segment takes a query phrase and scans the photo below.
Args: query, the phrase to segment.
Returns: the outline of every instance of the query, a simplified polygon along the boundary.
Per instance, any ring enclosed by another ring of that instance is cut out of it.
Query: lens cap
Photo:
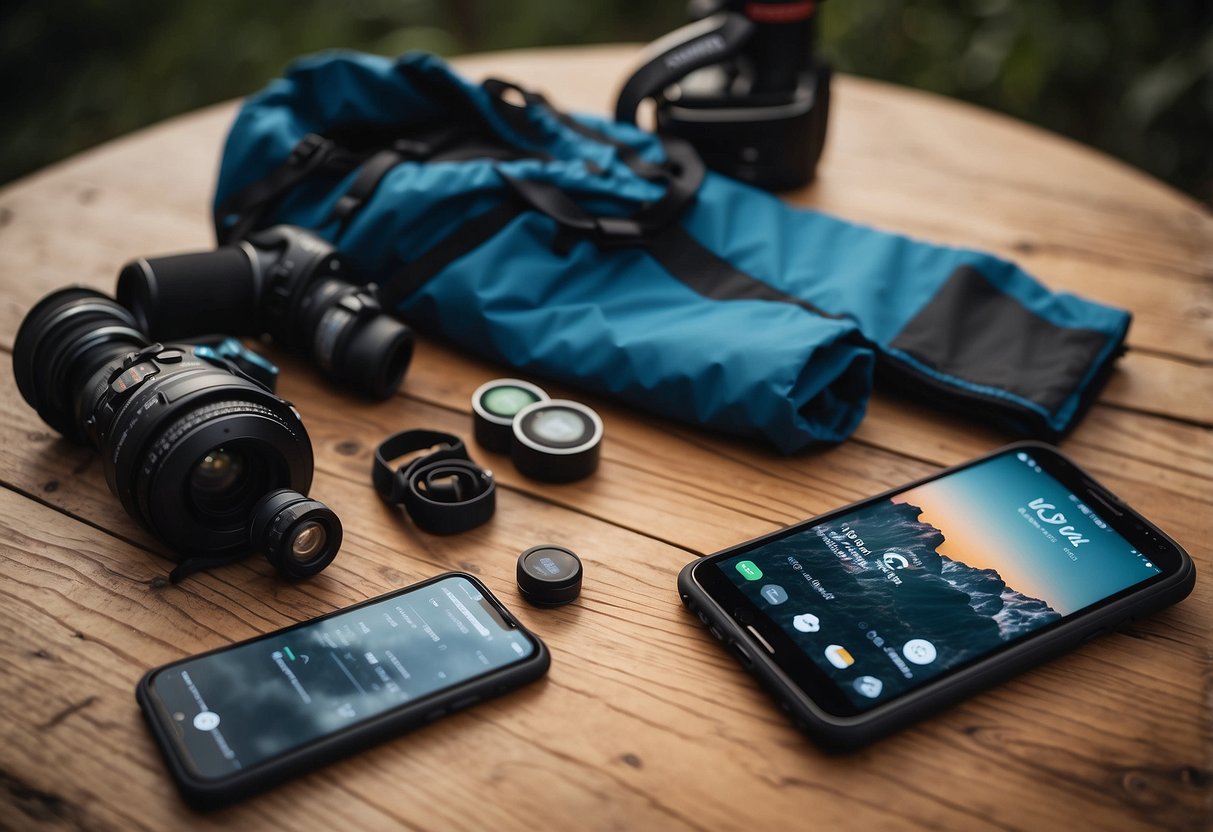
[[[515,417],[524,407],[542,401],[549,401],[549,396],[538,386],[522,380],[510,378],[502,378],[487,382],[479,387],[472,395],[472,403],[474,414],[474,436],[478,444],[490,451],[501,453],[509,453],[513,437],[512,425]]]
[[[520,555],[517,565],[517,584],[524,599],[533,605],[543,607],[563,606],[577,598],[581,589],[583,572],[581,562],[577,555],[567,548],[545,544],[528,549]]]
[[[522,474],[537,480],[555,483],[571,482],[586,477],[597,469],[604,430],[602,420],[595,411],[583,404],[569,400],[539,401],[525,407],[513,418],[511,456],[516,467]]]

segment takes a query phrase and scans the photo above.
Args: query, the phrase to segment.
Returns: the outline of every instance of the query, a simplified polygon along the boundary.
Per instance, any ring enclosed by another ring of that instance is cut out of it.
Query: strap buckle
[[[611,248],[638,245],[645,236],[645,230],[638,220],[625,217],[606,217],[600,216],[594,218],[592,235],[596,244],[601,248]]]
[[[297,167],[306,165],[317,155],[328,151],[332,144],[330,140],[316,133],[308,133],[293,147],[286,161],[288,165]]]

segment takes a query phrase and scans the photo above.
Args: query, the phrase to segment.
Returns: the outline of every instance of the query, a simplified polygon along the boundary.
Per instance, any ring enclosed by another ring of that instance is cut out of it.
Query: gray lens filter
[[[511,456],[520,473],[537,480],[556,483],[575,481],[593,473],[598,465],[604,429],[601,418],[589,406],[570,400],[549,400],[532,403],[521,410],[513,418]]]

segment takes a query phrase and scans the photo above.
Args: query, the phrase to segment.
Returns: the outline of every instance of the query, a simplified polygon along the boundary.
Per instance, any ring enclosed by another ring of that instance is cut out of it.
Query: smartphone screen
[[[371,603],[308,622],[225,649],[168,666],[153,676],[149,688],[173,726],[184,755],[201,778],[221,778],[439,691],[530,658],[538,649],[533,640],[503,618],[491,601],[468,578],[450,576],[391,594]]]
[[[861,713],[1161,575],[1164,569],[1076,493],[1083,488],[1058,479],[1063,460],[1042,448],[1016,449],[873,501],[703,564],[707,586],[715,582],[750,615],[780,664],[806,690],[828,689],[826,709],[842,715]]]

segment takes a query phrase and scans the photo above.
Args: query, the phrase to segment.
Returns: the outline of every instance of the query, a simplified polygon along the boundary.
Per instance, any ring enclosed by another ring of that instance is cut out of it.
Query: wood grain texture
[[[300,406],[316,449],[315,494],[339,511],[348,533],[342,554],[322,576],[300,585],[281,584],[265,561],[250,561],[170,587],[158,545],[120,510],[93,451],[67,444],[42,424],[14,390],[8,350],[22,316],[44,292],[73,281],[111,292],[118,267],[132,256],[207,247],[207,200],[233,105],[220,105],[107,144],[0,191],[0,235],[6,262],[0,281],[0,571],[0,827],[84,829],[249,828],[919,829],[1205,829],[1213,822],[1213,592],[1202,579],[1190,599],[851,756],[825,756],[802,738],[678,603],[673,579],[687,560],[991,449],[1008,437],[905,401],[877,395],[855,439],[835,448],[789,458],[551,385],[551,392],[586,398],[607,423],[603,466],[595,477],[566,487],[529,483],[499,456],[472,449],[499,476],[499,509],[490,524],[451,539],[424,535],[375,497],[368,479],[371,448],[387,432],[422,425],[470,436],[469,395],[481,382],[509,371],[423,338],[401,395],[372,406],[325,388],[303,363],[270,349],[284,370],[281,392]],[[1190,549],[1203,576],[1213,559],[1213,220],[1193,202],[1107,158],[1016,122],[931,96],[840,77],[820,181],[788,199],[881,227],[1012,256],[1051,286],[1132,309],[1131,351],[1097,405],[1063,448]],[[364,753],[214,816],[193,816],[178,802],[133,702],[133,687],[146,668],[338,608],[447,569],[475,571],[553,648],[553,669],[545,681]],[[457,62],[472,78],[495,74],[541,88],[562,107],[605,112],[635,50],[614,47],[472,56]],[[586,589],[573,606],[542,612],[522,604],[512,580],[516,553],[542,540],[569,545],[586,560]]]

